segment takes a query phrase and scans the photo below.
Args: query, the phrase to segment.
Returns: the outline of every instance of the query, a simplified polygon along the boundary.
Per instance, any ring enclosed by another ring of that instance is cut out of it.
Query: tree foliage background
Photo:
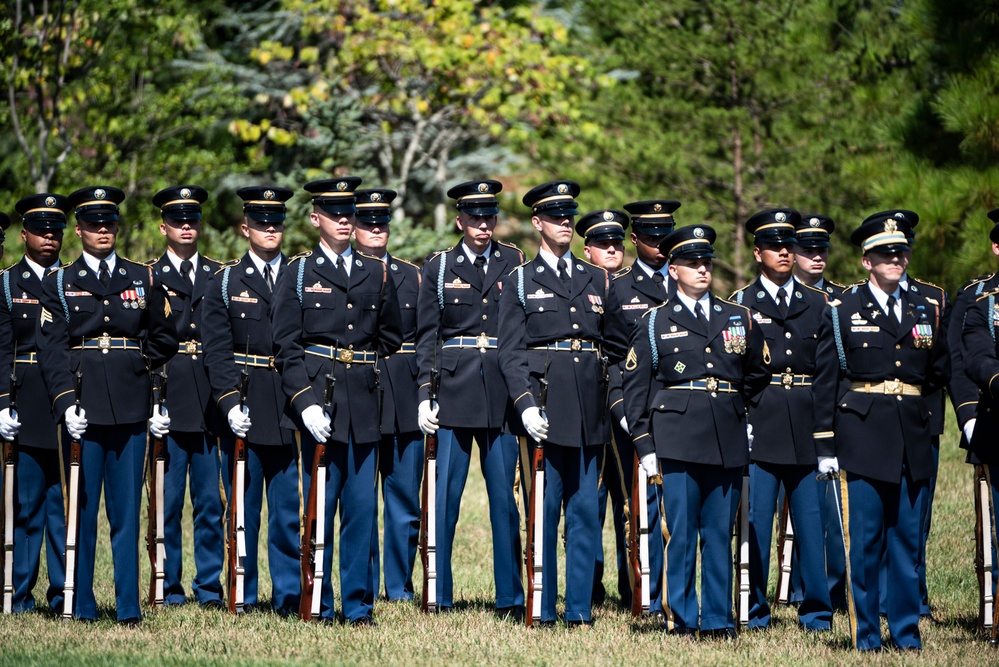
[[[196,183],[208,188],[204,251],[224,259],[241,254],[239,186],[268,183],[294,188],[285,247],[290,254],[315,243],[314,229],[304,223],[309,205],[303,182],[348,173],[364,177],[364,185],[396,189],[393,252],[415,261],[455,240],[447,188],[462,180],[490,177],[503,181],[501,234],[530,248],[536,244],[520,196],[534,184],[560,176],[582,183],[581,211],[650,198],[679,198],[678,224],[705,222],[719,229],[719,282],[736,287],[754,273],[743,223],[756,210],[777,205],[830,214],[837,222],[830,274],[846,283],[861,272],[847,234],[870,212],[893,207],[914,209],[921,215],[913,273],[951,288],[993,268],[987,211],[999,205],[999,5],[996,0],[548,0],[257,0],[252,2],[173,0],[11,0],[0,7],[0,42],[5,104],[0,105],[0,209],[11,214],[17,198],[36,191],[68,192],[99,182],[125,189],[123,252],[138,259],[153,257],[163,248],[151,195],[171,183]],[[21,250],[15,234],[8,235],[8,260]],[[69,232],[66,256],[79,248]]]

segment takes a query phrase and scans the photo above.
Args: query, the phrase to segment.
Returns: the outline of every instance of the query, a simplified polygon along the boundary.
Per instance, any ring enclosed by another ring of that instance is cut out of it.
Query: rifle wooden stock
[[[227,543],[228,561],[227,588],[228,610],[233,613],[240,614],[244,613],[244,584],[245,570],[244,565],[246,554],[244,499],[245,490],[247,457],[247,448],[245,438],[236,438],[233,457],[233,469],[229,502],[227,509]]]
[[[634,458],[631,496],[629,506],[629,564],[633,574],[634,587],[632,593],[632,602],[631,613],[634,618],[650,612],[650,580],[648,502],[648,492],[649,478],[639,462],[637,452]]]
[[[311,478],[301,546],[301,566],[302,588],[299,610],[299,618],[306,621],[319,618],[324,574],[326,482],[325,444],[317,442],[311,468]]]
[[[739,628],[748,628],[749,618],[749,602],[750,592],[749,559],[750,548],[749,543],[749,499],[750,481],[748,466],[744,469],[741,488],[740,502],[736,524],[737,546],[738,547],[736,604]]]
[[[147,554],[150,561],[150,580],[148,598],[149,604],[153,607],[163,607],[165,595],[165,516],[164,483],[167,447],[165,437],[151,437],[150,457],[147,475],[147,484],[149,507],[146,540]],[[165,374],[158,373],[154,375],[153,392],[153,410],[160,410],[165,403]]]
[[[975,500],[976,522],[975,527],[976,549],[976,571],[979,587],[979,607],[978,626],[980,630],[995,636],[996,628],[994,616],[995,611],[992,574],[993,568],[992,537],[993,514],[990,501],[991,489],[983,466],[978,464],[974,467],[975,481]]]
[[[543,573],[544,501],[545,467],[543,441],[531,441],[531,463],[529,473],[532,477],[529,495],[525,558],[527,581],[526,591],[528,598],[527,612],[525,616],[525,624],[529,627],[536,621],[540,621],[542,609],[542,596],[544,581]]]
[[[425,436],[425,451],[422,490],[422,504],[420,538],[419,544],[423,569],[423,589],[421,597],[421,610],[427,613],[438,613],[439,609],[436,593],[437,570],[436,553],[437,539],[436,522],[437,460],[438,438],[436,433]]]
[[[3,613],[8,614],[12,613],[12,602],[14,589],[13,582],[14,526],[14,477],[15,473],[14,456],[15,443],[11,440],[3,442],[3,510],[0,518],[2,525],[4,557],[3,562]]]
[[[792,556],[794,541],[794,534],[789,507],[789,499],[785,491],[785,498],[778,514],[778,552],[779,568],[778,583],[775,598],[775,604],[787,605],[789,601],[792,566]]]

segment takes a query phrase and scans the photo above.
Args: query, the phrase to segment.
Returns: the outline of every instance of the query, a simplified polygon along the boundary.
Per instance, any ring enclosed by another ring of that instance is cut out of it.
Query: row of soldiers
[[[970,449],[988,463],[981,427],[974,427],[979,392],[996,376],[978,378],[997,362],[988,311],[993,278],[962,287],[957,327],[943,291],[906,274],[918,216],[902,209],[873,214],[851,234],[870,278],[845,289],[823,278],[833,221],[784,208],[761,211],[746,221],[761,276],[726,300],[711,294],[714,230],[706,225],[675,226],[676,201],[648,200],[577,216],[578,184],[560,179],[534,188],[523,197],[541,241],[538,255],[528,263],[520,249],[494,239],[499,181],[472,181],[450,188],[462,241],[415,266],[387,253],[393,190],[360,188],[360,178],[344,177],[307,183],[320,240],[313,250],[288,259],[281,248],[289,189],[265,186],[240,189],[247,254],[223,265],[197,252],[205,190],[190,185],[167,188],[154,196],[168,250],[148,265],[115,254],[122,190],[88,186],[67,197],[44,193],[19,200],[26,257],[4,272],[0,310],[0,400],[17,393],[17,406],[0,405],[0,437],[17,441],[13,611],[31,610],[43,535],[47,546],[50,607],[64,610],[66,515],[59,477],[70,463],[66,441],[81,443],[75,617],[96,620],[93,577],[98,507],[103,486],[111,532],[118,620],[131,627],[141,622],[138,581],[139,512],[148,433],[167,442],[165,486],[165,605],[185,603],[180,526],[185,490],[190,487],[194,524],[194,599],[204,607],[223,607],[223,524],[238,442],[246,445],[244,612],[258,605],[257,548],[263,493],[267,493],[271,605],[279,615],[297,614],[302,593],[300,489],[309,489],[315,449],[325,444],[325,535],[340,510],[339,611],[330,576],[322,580],[319,619],[371,626],[382,571],[388,600],[413,599],[425,435],[437,437],[435,602],[442,612],[454,607],[451,551],[473,444],[477,445],[489,499],[497,614],[518,619],[526,613],[516,476],[536,448],[544,446],[543,571],[539,623],[552,625],[557,618],[556,544],[563,511],[566,523],[565,623],[588,627],[601,558],[600,488],[609,493],[620,527],[635,465],[660,483],[647,487],[648,520],[663,547],[650,549],[652,608],[678,636],[735,637],[731,530],[741,501],[750,525],[748,626],[766,628],[771,617],[766,595],[774,514],[780,489],[787,494],[800,576],[799,621],[807,630],[830,630],[836,589],[826,582],[839,558],[855,647],[879,650],[882,609],[896,648],[917,650],[925,597],[925,537],[943,419],[942,390],[960,362],[962,329],[976,363],[962,365],[950,390]],[[60,266],[58,249],[71,211],[84,251],[75,262]],[[163,368],[172,387],[162,407],[150,404],[151,371]],[[639,259],[620,271],[627,227]],[[384,540],[379,554],[377,478],[382,480]],[[574,231],[585,238],[587,263],[570,252]],[[695,587],[698,546],[701,554],[701,600]],[[323,571],[331,572],[333,549],[323,550]]]

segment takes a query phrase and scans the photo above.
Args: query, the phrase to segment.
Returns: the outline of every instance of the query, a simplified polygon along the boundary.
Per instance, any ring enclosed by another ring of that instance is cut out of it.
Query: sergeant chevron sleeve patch
[[[630,371],[634,371],[637,367],[637,355],[634,348],[632,347],[627,354],[625,366],[625,370]]]

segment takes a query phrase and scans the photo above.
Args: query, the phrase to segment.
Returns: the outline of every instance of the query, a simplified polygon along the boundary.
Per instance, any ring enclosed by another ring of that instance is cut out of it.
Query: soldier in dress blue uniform
[[[602,527],[605,522],[608,496],[611,500],[612,523],[614,528],[618,590],[622,607],[630,607],[633,582],[626,549],[628,534],[628,526],[625,509],[628,502],[626,489],[630,487],[630,476],[626,486],[624,479],[626,475],[613,445],[609,445],[603,459],[598,490],[598,503],[599,521]],[[610,209],[591,212],[579,218],[575,229],[584,239],[584,255],[589,262],[608,271],[612,276],[622,269],[624,258],[624,245],[625,231],[630,221],[627,213]],[[604,548],[601,540],[598,551],[594,579],[593,603],[599,605],[605,601],[606,591],[602,581],[604,570]]]
[[[388,276],[388,267],[378,259],[353,251],[349,243],[354,228],[355,194],[360,178],[346,177],[310,182],[304,188],[312,194],[311,224],[320,230],[320,241],[314,250],[295,257],[277,287],[271,322],[274,333],[275,364],[281,374],[284,391],[290,402],[293,421],[286,415],[287,426],[298,426],[301,433],[303,493],[310,485],[316,442],[331,442],[326,451],[326,535],[332,536],[335,515],[340,508],[340,585],[343,618],[352,625],[373,625],[372,615],[375,596],[371,544],[376,525],[377,456],[380,438],[378,358],[395,353],[402,344],[401,319],[394,281]],[[332,579],[329,575],[322,582],[321,618],[330,623],[335,618]],[[323,409],[326,376],[332,373],[336,380],[331,415]],[[324,571],[331,573],[333,548],[324,550]]]
[[[795,233],[801,215],[792,209],[778,208],[759,212],[746,220],[746,230],[754,236],[754,255],[762,274],[751,284],[734,293],[731,299],[747,307],[766,338],[765,360],[772,374],[770,385],[749,404],[754,446],[751,451],[749,515],[750,533],[750,593],[749,628],[767,628],[772,616],[767,598],[773,525],[779,488],[783,486],[789,497],[799,571],[802,578],[802,599],[798,607],[799,623],[808,630],[830,630],[833,615],[824,565],[823,515],[821,501],[823,490],[816,479],[817,459],[834,455],[831,430],[816,432],[812,409],[812,383],[835,382],[835,363],[816,363],[817,337],[827,299],[824,291],[801,284],[791,276],[795,265],[793,249],[798,245]]]
[[[354,231],[355,248],[361,253],[381,259],[387,267],[396,291],[400,309],[403,344],[398,351],[379,360],[381,419],[381,435],[378,464],[381,475],[384,507],[384,579],[386,596],[390,601],[414,599],[414,588],[412,578],[420,527],[420,490],[424,449],[423,436],[417,423],[418,390],[415,348],[417,303],[421,276],[419,267],[389,254],[387,244],[390,236],[391,204],[398,193],[385,188],[355,191],[356,210]],[[376,597],[379,591],[379,551],[376,502],[376,517],[372,540],[374,589]]]
[[[999,387],[995,381],[999,373],[999,346],[996,342],[996,332],[999,327],[999,280],[993,275],[981,278],[962,288],[954,302],[951,324],[948,333],[948,342],[958,341],[959,351],[951,350],[953,365],[951,383],[949,387],[962,432],[961,446],[968,450],[968,462],[981,467],[992,492],[992,511],[986,506],[982,511],[984,516],[990,516],[992,528],[983,535],[983,548],[996,549],[995,539],[996,529],[994,508],[999,507],[999,478],[994,474],[999,458],[995,444],[999,426]],[[988,215],[996,224],[990,232],[993,253],[999,256],[999,208],[991,210]],[[993,565],[992,594],[996,591],[996,569]],[[994,646],[998,642],[993,633],[991,642]],[[959,328],[962,333],[956,336],[952,333]]]
[[[80,619],[97,620],[97,606],[93,588],[98,512],[103,485],[105,493],[113,556],[117,618],[121,623],[135,627],[141,620],[138,579],[138,533],[146,438],[146,422],[151,413],[151,370],[164,364],[177,352],[177,338],[166,293],[150,268],[116,255],[119,206],[126,196],[117,188],[102,186],[79,189],[68,197],[77,219],[76,233],[82,240],[83,255],[74,262],[47,273],[43,280],[36,351],[54,415],[64,421],[63,443],[79,437],[82,447],[77,588],[74,613]],[[81,410],[74,406],[74,372],[82,371]],[[157,425],[169,427],[169,418],[163,416]]]
[[[47,604],[59,613],[63,601],[65,524],[58,449],[58,425],[49,409],[49,402],[37,357],[36,330],[41,309],[42,279],[45,273],[59,265],[59,255],[69,207],[67,197],[58,194],[42,193],[24,197],[14,206],[24,221],[21,236],[25,246],[25,256],[1,275],[3,295],[0,299],[0,403],[0,437],[10,440],[17,436],[15,455],[15,502],[13,595],[12,612],[19,613],[34,610],[36,605],[32,592],[37,581],[43,538],[45,542],[48,577]],[[8,404],[12,364],[16,364],[16,410],[12,412]]]
[[[849,555],[848,602],[854,648],[861,650],[880,650],[879,575],[881,556],[886,553],[888,598],[887,615],[892,642],[898,649],[920,650],[920,592],[917,572],[930,478],[934,465],[929,397],[948,382],[950,367],[946,340],[942,328],[943,304],[935,297],[912,290],[903,291],[900,282],[905,273],[909,248],[902,221],[889,212],[870,217],[851,236],[851,241],[863,249],[862,265],[871,275],[867,282],[850,288],[826,310],[819,336],[818,360],[829,359],[831,349],[837,358],[840,382],[813,385],[817,430],[835,422],[835,457],[819,461],[820,474],[836,473],[841,465],[840,485],[843,518]]]
[[[272,586],[272,606],[281,615],[297,614],[301,590],[298,456],[293,428],[281,421],[287,402],[273,360],[273,340],[270,319],[275,281],[287,270],[287,261],[281,250],[287,200],[294,194],[287,188],[252,186],[239,189],[236,194],[244,201],[241,234],[248,239],[249,251],[214,274],[205,291],[202,316],[204,359],[215,403],[229,426],[219,428],[222,476],[226,498],[232,498],[233,456],[236,436],[246,439],[247,448],[247,485],[245,491],[245,523],[247,552],[245,561],[244,610],[253,611],[258,603],[257,550],[263,495],[266,484],[268,511],[268,557]],[[249,372],[248,393],[243,411],[239,406],[240,370]]]
[[[765,339],[747,308],[711,295],[714,230],[706,225],[692,225],[676,229],[664,238],[661,246],[670,263],[670,277],[676,284],[676,294],[664,304],[650,311],[632,331],[631,348],[624,364],[624,398],[631,434],[642,466],[650,476],[662,473],[666,534],[664,608],[666,631],[684,636],[707,635],[734,638],[732,545],[731,536],[740,497],[742,470],[749,462],[746,412],[748,403],[770,382],[771,374],[765,362]],[[701,600],[699,608],[695,586],[698,539],[701,553]]]
[[[830,280],[825,275],[831,241],[831,235],[835,228],[835,221],[828,216],[819,214],[802,214],[796,225],[795,234],[794,259],[796,267],[794,277],[799,283],[825,291],[831,298],[836,298],[846,287]]]
[[[503,185],[494,179],[459,183],[448,190],[448,196],[456,201],[456,226],[462,233],[462,240],[451,248],[435,253],[425,264],[418,302],[417,355],[419,390],[418,422],[424,434],[438,433],[436,498],[437,518],[437,602],[444,612],[453,606],[452,547],[474,440],[478,444],[480,461],[489,501],[497,614],[518,617],[523,613],[524,595],[520,572],[520,521],[514,493],[519,443],[511,431],[512,409],[500,369],[497,347],[500,299],[509,282],[507,274],[525,258],[517,247],[493,239],[498,213],[497,196]],[[429,398],[431,371],[441,372],[437,406],[432,409]]]
[[[208,283],[222,264],[199,254],[198,243],[201,228],[202,204],[209,194],[202,188],[191,184],[166,188],[155,194],[151,202],[161,210],[160,231],[167,240],[167,251],[152,263],[156,275],[167,291],[180,343],[177,355],[165,366],[168,382],[166,406],[171,417],[170,431],[166,437],[167,463],[164,479],[165,559],[165,605],[179,605],[186,601],[183,583],[182,530],[181,522],[189,474],[194,531],[193,536],[196,573],[191,585],[197,603],[207,608],[221,609],[223,605],[221,576],[224,556],[223,507],[218,488],[221,471],[216,428],[225,425],[212,397],[204,361],[202,307]]]
[[[504,293],[500,305],[500,363],[511,399],[522,420],[523,430],[533,441],[544,441],[545,470],[543,555],[544,583],[541,605],[541,623],[555,623],[558,588],[556,543],[561,512],[564,503],[566,518],[566,572],[565,621],[571,625],[590,624],[595,563],[601,537],[597,501],[598,478],[604,449],[611,441],[608,401],[609,366],[624,357],[628,329],[607,272],[573,257],[570,251],[579,185],[571,181],[560,180],[538,185],[525,195],[522,202],[532,209],[532,223],[541,236],[541,247],[535,259],[516,268],[504,281]],[[542,414],[537,399],[542,378],[550,385],[546,414]],[[521,469],[529,469],[530,457],[526,455]]]
[[[675,291],[675,283],[670,282],[667,257],[660,251],[661,240],[675,228],[674,212],[682,205],[678,200],[656,199],[627,203],[624,208],[631,213],[631,241],[635,248],[637,256],[633,264],[614,276],[613,284],[626,319],[631,327],[635,326],[649,310],[663,303],[669,295]],[[611,377],[610,398],[613,430],[617,456],[622,466],[625,492],[630,499],[632,481],[637,460],[631,437],[628,432],[622,391],[623,365],[619,364]],[[663,544],[660,523],[659,486],[649,486],[649,544],[656,545],[649,550],[650,570],[650,611],[662,615]]]

